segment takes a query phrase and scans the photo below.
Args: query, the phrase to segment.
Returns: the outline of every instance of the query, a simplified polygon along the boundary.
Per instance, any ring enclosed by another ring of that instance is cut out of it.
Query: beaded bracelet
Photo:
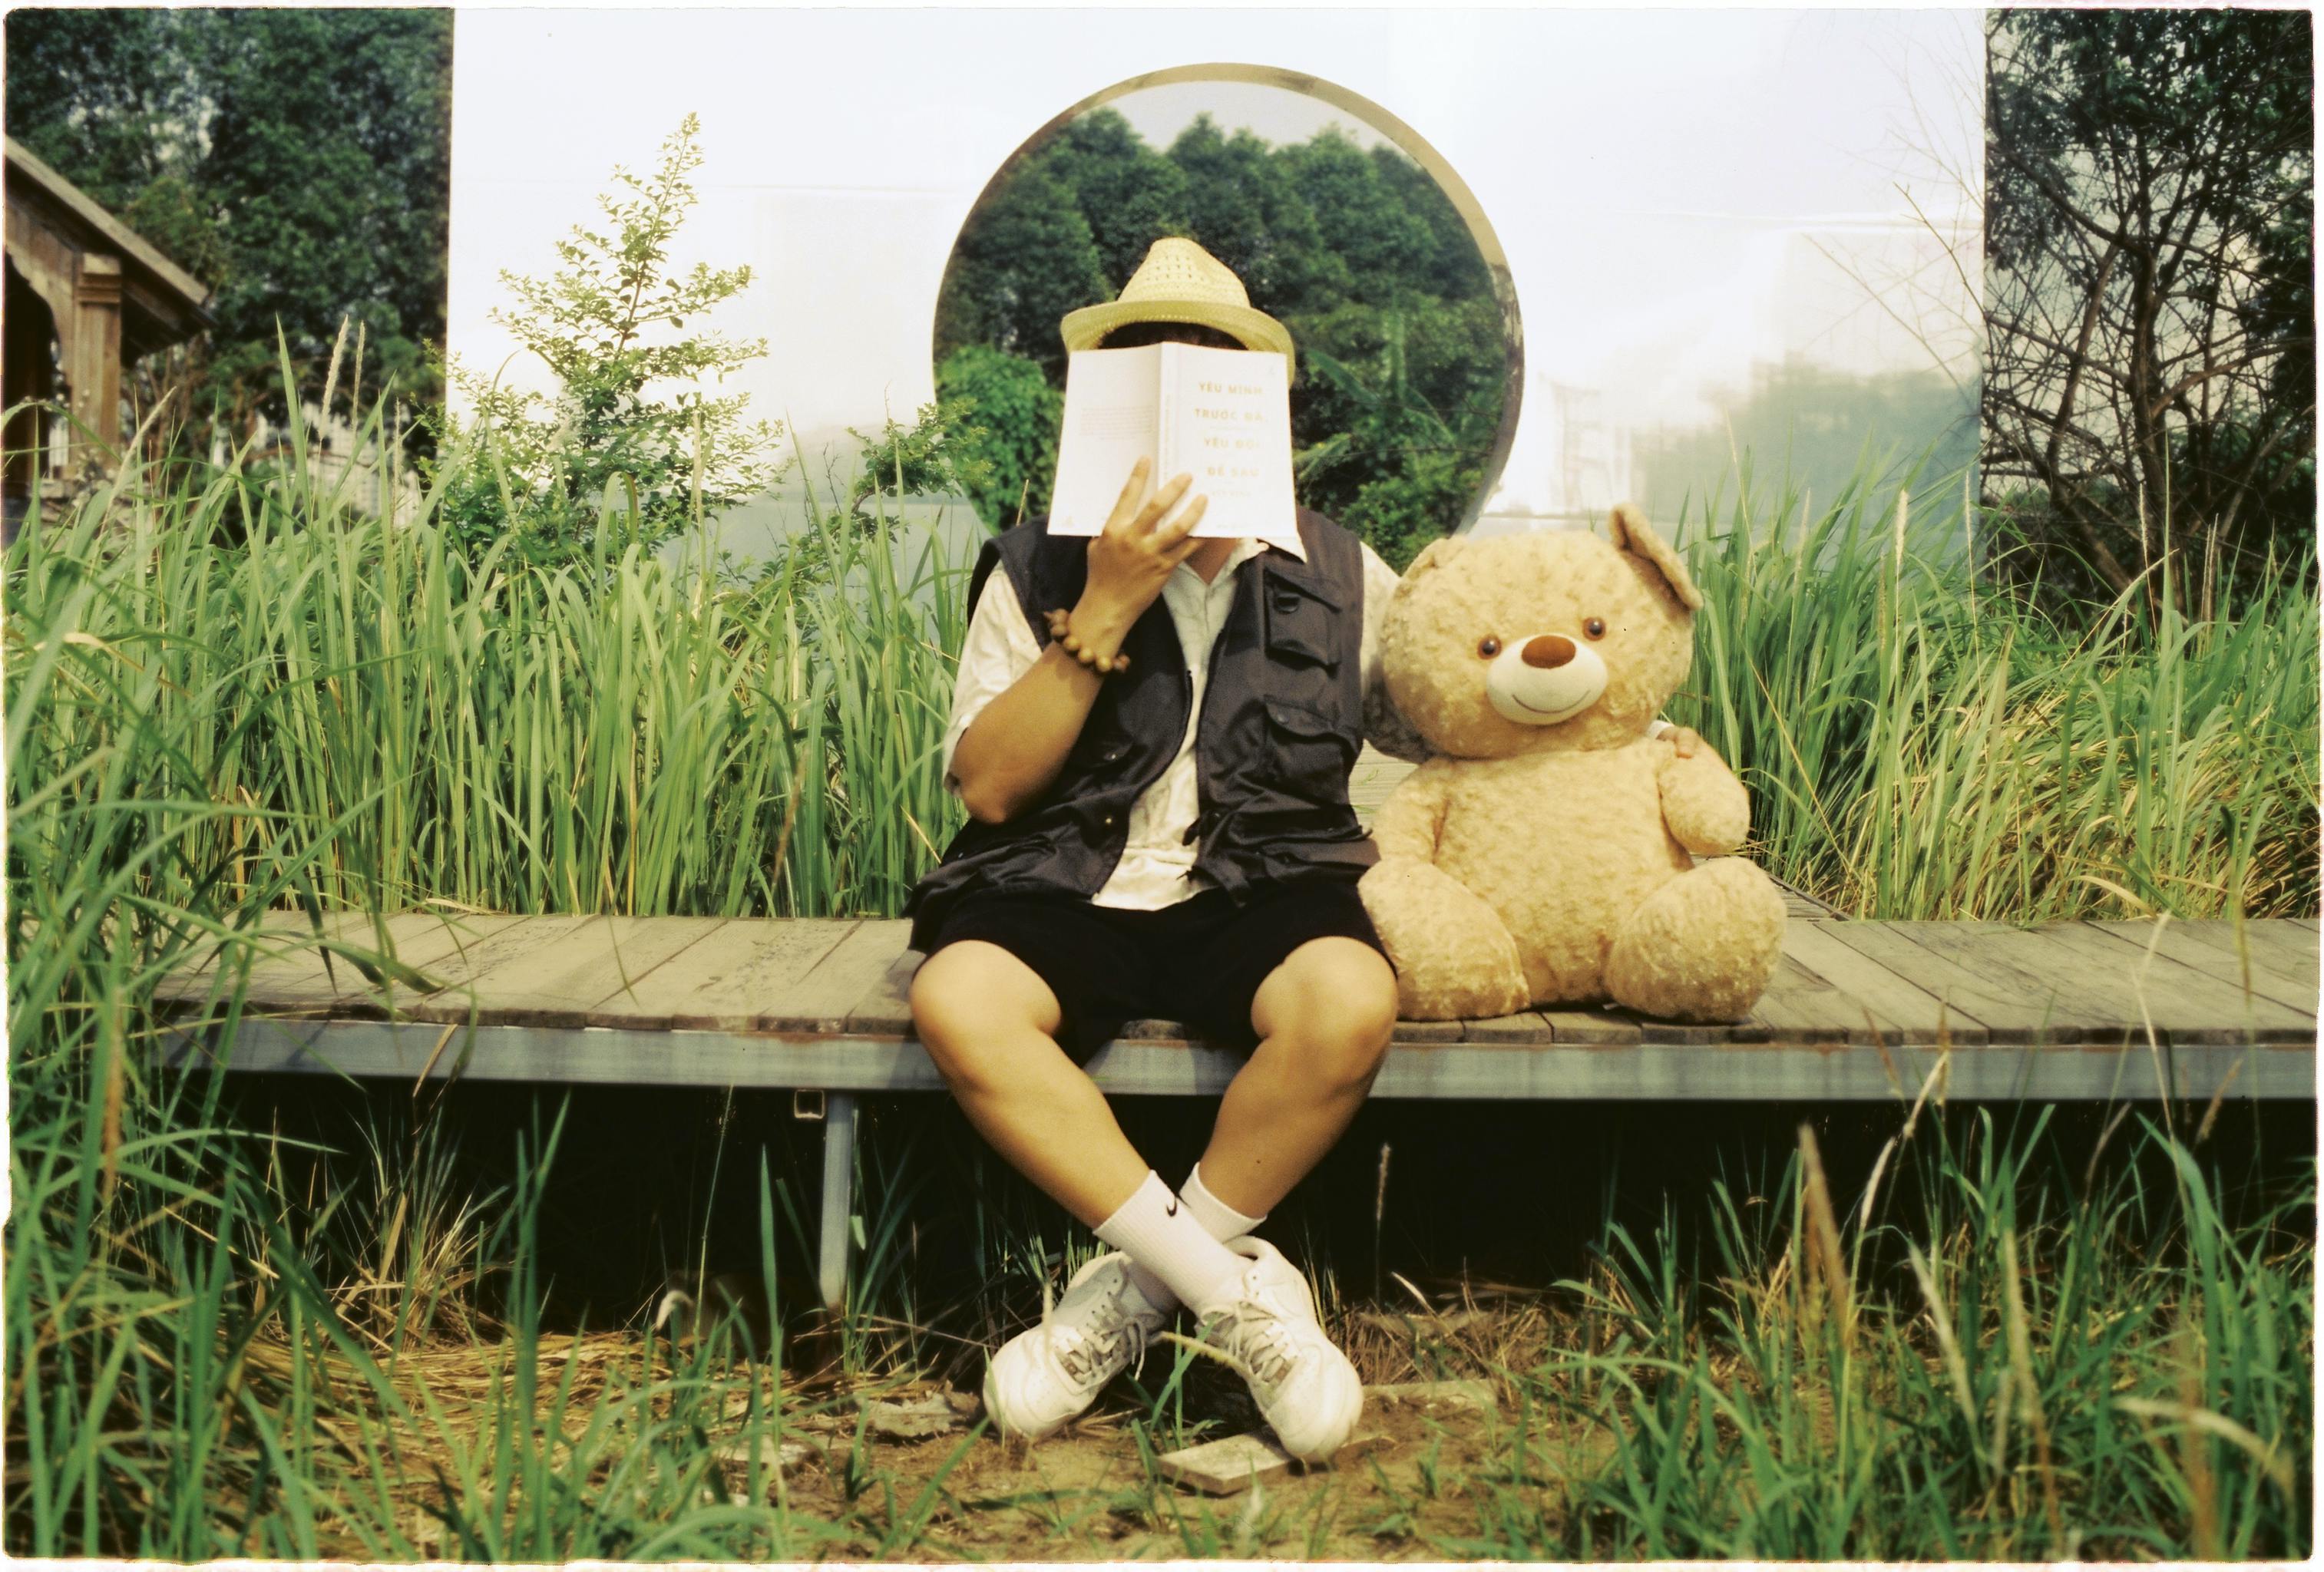
[[[1119,651],[1111,657],[1100,657],[1069,631],[1069,611],[1064,609],[1054,609],[1046,613],[1047,623],[1053,640],[1059,642],[1081,663],[1102,676],[1126,669],[1130,662],[1128,655]]]

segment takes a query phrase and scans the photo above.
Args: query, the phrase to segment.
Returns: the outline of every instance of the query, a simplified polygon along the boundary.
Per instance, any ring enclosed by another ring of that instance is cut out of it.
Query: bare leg
[[[909,996],[918,1034],[970,1121],[1002,1158],[1087,1226],[1094,1227],[1114,1213],[1142,1183],[1150,1166],[1128,1142],[1098,1088],[1054,1041],[1062,1014],[1053,992],[1031,969],[998,944],[965,940],[941,948],[918,969]]]
[[[1224,1094],[1210,1144],[1200,1160],[1204,1185],[1229,1207],[1254,1216],[1268,1212],[1329,1151],[1364,1100],[1388,1045],[1397,1015],[1397,976],[1379,952],[1355,939],[1331,935],[1302,943],[1270,974],[1254,995],[1250,1017],[1262,1041]]]

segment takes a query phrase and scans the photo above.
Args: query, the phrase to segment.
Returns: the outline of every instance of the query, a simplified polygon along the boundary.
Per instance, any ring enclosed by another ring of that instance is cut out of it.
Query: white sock
[[[1217,1198],[1203,1182],[1198,1163],[1179,1191],[1182,1202],[1191,1209],[1213,1236],[1222,1243],[1252,1233],[1264,1219],[1266,1214],[1249,1216],[1236,1210]]]
[[[1166,1289],[1169,1296],[1201,1313],[1230,1299],[1250,1261],[1225,1248],[1150,1169],[1139,1189],[1094,1230],[1099,1238],[1131,1257],[1134,1282],[1139,1266]],[[1149,1294],[1160,1309],[1167,1303]]]
[[[1222,1243],[1252,1232],[1264,1219],[1265,1213],[1256,1218],[1239,1212],[1217,1198],[1202,1181],[1198,1163],[1177,1194],[1184,1208],[1191,1212],[1212,1237]],[[1155,1307],[1165,1311],[1175,1308],[1178,1299],[1157,1275],[1132,1261],[1129,1274],[1143,1296]]]

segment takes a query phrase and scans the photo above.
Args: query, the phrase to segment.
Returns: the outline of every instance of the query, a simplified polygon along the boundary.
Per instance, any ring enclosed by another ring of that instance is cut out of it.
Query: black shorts
[[[1010,952],[1040,976],[1059,1002],[1062,1018],[1056,1040],[1076,1064],[1083,1063],[1132,1019],[1166,1019],[1183,1023],[1211,1042],[1248,1050],[1258,1043],[1250,1015],[1254,996],[1266,979],[1292,951],[1313,938],[1351,937],[1386,954],[1352,882],[1318,880],[1269,887],[1239,909],[1224,891],[1207,890],[1157,911],[1130,910],[1099,906],[1079,896],[982,891],[964,896],[945,918],[929,943],[929,954],[958,940],[984,940]]]

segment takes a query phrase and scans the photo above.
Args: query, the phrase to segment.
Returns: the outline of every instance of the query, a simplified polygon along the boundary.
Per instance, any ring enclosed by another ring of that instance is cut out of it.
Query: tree
[[[1379,166],[1334,125],[1278,153],[1293,188],[1315,218],[1323,245],[1344,264],[1350,296],[1366,304],[1389,308],[1427,290],[1429,267],[1435,256],[1436,236],[1425,217],[1407,204],[1402,194],[1381,179]]]
[[[1053,382],[1061,386],[1066,360],[1058,326],[1065,312],[1111,296],[1091,226],[1074,203],[1071,190],[1036,164],[1011,177],[991,200],[973,211],[955,246],[939,291],[936,354],[940,361],[963,345],[981,343],[1038,363]]]
[[[986,465],[982,480],[964,486],[987,527],[1001,529],[1048,510],[1064,401],[1035,363],[982,345],[967,345],[954,352],[936,366],[936,383],[940,400],[964,404],[971,427],[954,439],[964,457]]]
[[[1254,305],[1282,319],[1329,309],[1346,298],[1351,286],[1347,263],[1327,245],[1315,214],[1294,185],[1286,167],[1265,141],[1245,127],[1226,138],[1204,111],[1175,137],[1167,156],[1185,174],[1191,235],[1240,278]]]
[[[6,117],[13,134],[212,288],[215,320],[201,403],[234,423],[256,411],[284,414],[277,364],[278,321],[306,393],[318,394],[343,318],[363,325],[374,372],[389,371],[417,397],[435,394],[426,348],[444,340],[447,234],[451,14],[447,9],[18,9],[7,16]]]
[[[2246,574],[2272,547],[2309,552],[2314,528],[2311,25],[2305,13],[2162,9],[1997,12],[1988,20],[1986,361],[1981,405],[1987,483],[2034,490],[2043,526],[2070,543],[2106,587],[2117,593],[2135,584],[2159,608],[2164,575],[2180,608],[2199,610],[2209,556]]]
[[[1074,207],[1090,226],[1108,293],[1117,293],[1142,261],[1155,236],[1189,234],[1186,178],[1177,164],[1148,145],[1119,111],[1104,107],[1069,123],[1039,152],[1038,168],[1070,192]]]
[[[953,450],[991,463],[991,479],[968,489],[986,523],[998,526],[1047,506],[1066,363],[1056,324],[1070,309],[1112,297],[1160,234],[1188,234],[1238,274],[1254,306],[1285,321],[1299,348],[1301,372],[1291,391],[1292,433],[1300,499],[1342,519],[1397,564],[1458,523],[1478,492],[1505,404],[1508,355],[1503,311],[1468,226],[1428,173],[1391,147],[1363,151],[1337,129],[1277,149],[1245,127],[1227,134],[1207,113],[1195,116],[1158,156],[1110,108],[1070,123],[1020,161],[967,223],[945,276],[936,334],[939,395],[973,402]]]
[[[659,167],[646,179],[617,166],[613,178],[629,194],[598,198],[613,232],[610,237],[576,225],[556,247],[563,266],[545,280],[501,272],[520,304],[489,315],[547,364],[559,384],[554,397],[504,386],[455,363],[451,377],[476,407],[461,451],[438,472],[447,484],[440,514],[463,543],[476,550],[512,536],[518,555],[537,562],[571,561],[598,550],[601,522],[617,519],[626,537],[650,547],[765,489],[780,469],[769,455],[779,434],[772,422],[745,422],[746,396],[706,397],[700,382],[721,380],[766,351],[764,339],[738,342],[690,322],[749,285],[751,269],[697,266],[683,275],[669,268],[669,246],[696,196],[687,178],[701,162],[697,116],[690,114],[662,146]]]

